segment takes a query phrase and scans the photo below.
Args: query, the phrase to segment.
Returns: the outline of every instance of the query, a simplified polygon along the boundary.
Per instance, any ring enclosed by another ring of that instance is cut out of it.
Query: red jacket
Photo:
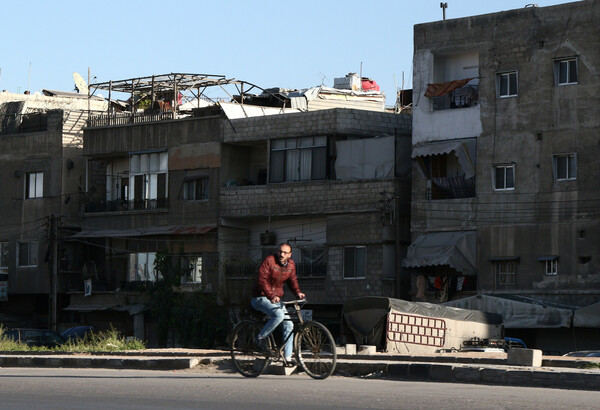
[[[278,263],[274,255],[269,255],[260,266],[257,280],[252,290],[252,297],[266,296],[270,301],[276,296],[281,298],[284,294],[283,283],[287,282],[288,286],[296,295],[301,292],[298,283],[296,275],[295,263],[292,259],[288,259],[286,267]]]

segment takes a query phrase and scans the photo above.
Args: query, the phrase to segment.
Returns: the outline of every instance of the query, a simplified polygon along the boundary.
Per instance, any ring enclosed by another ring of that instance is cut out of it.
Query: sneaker
[[[290,357],[285,359],[285,366],[288,367],[293,367],[297,365],[297,363],[295,359]]]

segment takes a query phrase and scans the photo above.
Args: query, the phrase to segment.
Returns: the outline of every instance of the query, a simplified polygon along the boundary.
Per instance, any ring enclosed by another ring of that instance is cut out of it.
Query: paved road
[[[476,408],[497,409],[593,409],[600,401],[600,392],[553,389],[404,381],[376,379],[360,379],[335,376],[323,381],[316,381],[304,375],[283,376],[265,375],[255,379],[246,379],[232,373],[214,372],[211,368],[201,367],[184,371],[155,371],[88,369],[8,368],[0,368],[0,408],[73,409],[156,409],[160,408],[235,409],[268,409],[272,408],[307,409],[452,409]]]

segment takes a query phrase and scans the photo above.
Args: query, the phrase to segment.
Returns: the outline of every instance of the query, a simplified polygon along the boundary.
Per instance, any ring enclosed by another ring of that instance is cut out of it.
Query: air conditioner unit
[[[276,241],[276,236],[274,232],[270,232],[268,230],[260,234],[260,244],[263,246],[271,246],[275,245]]]

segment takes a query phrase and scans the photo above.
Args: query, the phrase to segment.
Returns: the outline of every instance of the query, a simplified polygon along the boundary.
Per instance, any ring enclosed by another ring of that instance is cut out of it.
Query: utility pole
[[[57,325],[57,293],[58,249],[58,224],[61,217],[56,217],[52,214],[48,217],[47,228],[48,226],[47,234],[49,242],[48,247],[51,261],[50,270],[50,277],[49,314],[49,328],[54,331],[56,331]]]
[[[443,20],[446,20],[446,8],[448,7],[448,3],[446,2],[441,2],[440,5],[443,11]]]

